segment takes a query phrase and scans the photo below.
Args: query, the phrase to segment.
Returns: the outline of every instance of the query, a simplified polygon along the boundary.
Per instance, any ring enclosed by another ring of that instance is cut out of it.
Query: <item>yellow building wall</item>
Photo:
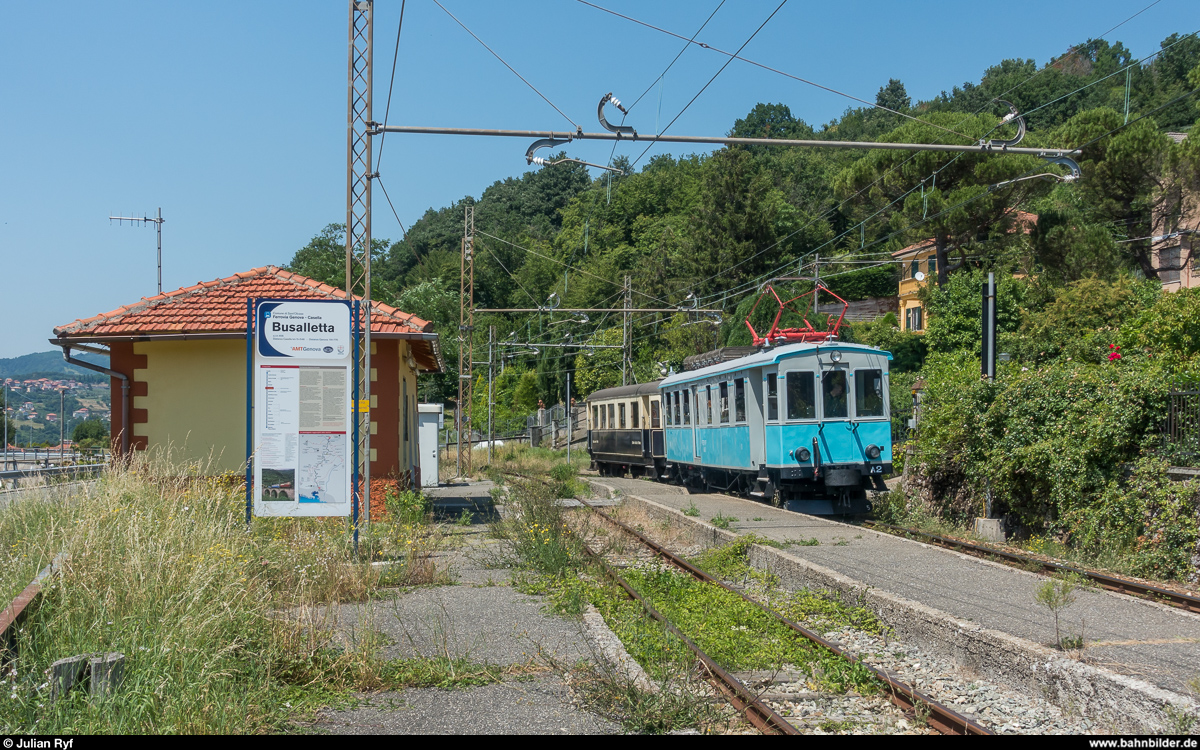
[[[134,396],[133,409],[146,409],[147,422],[134,425],[133,435],[147,437],[149,451],[170,448],[171,461],[177,465],[198,462],[202,473],[209,474],[244,470],[245,460],[246,396],[246,345],[244,339],[140,342],[134,343],[134,354],[146,355],[147,368],[134,370],[134,380],[147,382],[146,396]]]

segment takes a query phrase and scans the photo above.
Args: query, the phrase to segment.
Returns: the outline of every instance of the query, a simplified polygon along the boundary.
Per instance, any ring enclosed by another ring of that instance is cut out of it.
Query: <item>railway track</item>
[[[862,521],[863,526],[893,534],[906,536],[979,557],[1001,562],[1027,570],[1061,574],[1074,574],[1083,577],[1106,590],[1145,598],[1200,614],[1200,597],[1131,579],[1019,554],[958,539],[912,529],[871,521]]]
[[[928,712],[926,723],[940,733],[948,735],[989,735],[993,732],[881,670],[862,662],[837,644],[806,628],[692,565],[634,529],[618,521],[591,504],[580,500],[585,507],[651,549],[655,554],[697,579],[720,587],[740,597],[813,643],[828,650],[852,663],[859,663],[883,684],[887,696],[892,703],[910,715]],[[732,691],[742,701],[746,695],[757,701],[742,684],[726,672],[729,683],[720,675],[722,671],[691,642],[591,551],[587,550],[589,555],[600,561],[606,572],[632,597],[642,603],[646,610],[686,643],[701,659],[710,675],[728,687],[722,689],[728,696]],[[751,723],[767,733],[797,733],[795,729],[765,704],[765,712],[755,706],[743,707],[731,697],[731,702],[746,714]],[[787,728],[775,725],[776,719]],[[720,671],[715,673],[710,664]]]

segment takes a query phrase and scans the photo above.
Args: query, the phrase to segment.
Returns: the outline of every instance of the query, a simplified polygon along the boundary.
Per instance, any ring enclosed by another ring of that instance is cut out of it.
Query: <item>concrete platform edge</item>
[[[867,586],[834,571],[775,548],[756,545],[751,549],[749,561],[754,567],[775,574],[787,588],[807,587],[831,592],[849,604],[868,607],[888,625],[900,640],[911,642],[988,679],[1033,694],[1040,694],[1065,710],[1111,724],[1110,732],[1154,733],[1175,731],[1179,717],[1189,715],[1200,721],[1200,702],[1136,679],[1076,661],[1042,645],[950,616],[932,607]],[[694,543],[707,547],[729,543],[739,536],[637,495],[624,494],[625,501],[636,503],[651,516],[691,532]],[[592,483],[604,492],[610,491],[604,484]]]

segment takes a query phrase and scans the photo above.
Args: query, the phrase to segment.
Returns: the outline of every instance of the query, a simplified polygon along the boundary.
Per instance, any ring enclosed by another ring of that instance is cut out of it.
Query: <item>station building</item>
[[[248,299],[347,299],[345,291],[271,265],[164,293],[55,328],[51,343],[64,349],[64,354],[85,351],[108,354],[112,391],[111,421],[114,453],[168,449],[172,461],[199,464],[206,473],[241,472],[246,464],[247,371],[246,320]],[[417,375],[443,370],[437,335],[429,322],[385,304],[373,302],[371,320],[371,385],[370,414],[372,479],[393,480],[402,486],[419,481]]]

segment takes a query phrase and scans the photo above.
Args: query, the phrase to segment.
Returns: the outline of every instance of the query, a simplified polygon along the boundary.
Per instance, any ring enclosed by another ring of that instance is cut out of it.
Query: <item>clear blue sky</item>
[[[0,253],[2,265],[0,358],[45,350],[53,326],[118,307],[155,292],[154,229],[109,224],[109,213],[164,214],[164,290],[287,260],[327,223],[344,221],[347,0],[251,3],[220,0],[198,3],[61,1],[52,5],[11,1],[0,4]],[[870,100],[889,78],[900,78],[915,101],[970,80],[1004,57],[1034,58],[1039,65],[1076,42],[1098,36],[1153,0],[972,3],[810,2],[791,0],[744,50],[743,55]],[[683,43],[570,0],[503,2],[443,0],[443,4],[586,130],[596,130],[595,103],[609,90],[629,104],[656,79]],[[408,0],[389,121],[394,124],[530,129],[569,129],[570,125],[429,0]],[[440,207],[525,170],[523,140],[388,135],[379,171],[407,226],[430,207]],[[814,126],[833,119],[854,102],[734,61],[669,131],[676,134],[721,134],[758,102],[782,102]],[[726,60],[693,46],[649,95],[634,110],[629,122],[646,134],[667,123]],[[1163,0],[1106,38],[1123,41],[1139,57],[1154,52],[1163,36],[1200,29],[1200,7],[1192,0]],[[728,0],[697,40],[735,51],[778,4],[778,0]],[[689,36],[720,1],[652,3],[606,0],[597,3]],[[376,120],[383,118],[401,0],[376,0]],[[377,190],[374,236],[397,239],[401,230]],[[610,144],[572,144],[571,156],[606,162]]]

